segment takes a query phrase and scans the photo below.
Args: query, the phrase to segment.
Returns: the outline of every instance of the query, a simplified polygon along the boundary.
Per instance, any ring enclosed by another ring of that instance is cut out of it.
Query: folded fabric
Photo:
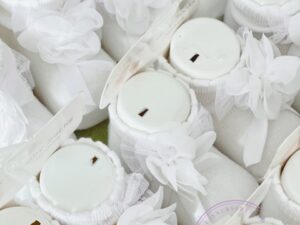
[[[103,30],[103,36],[102,41],[104,49],[116,60],[120,60],[127,51],[144,33],[149,27],[154,20],[159,15],[171,6],[176,0],[151,0],[153,1],[145,0],[98,0],[99,4],[98,9],[103,17],[104,21]]]
[[[81,2],[76,0],[67,0],[55,8],[41,6],[32,8],[23,6],[24,4],[14,5],[11,15],[11,30],[15,31],[16,39],[10,32],[12,45],[31,60],[32,70],[36,83],[36,92],[39,97],[52,112],[55,113],[69,102],[82,91],[86,100],[87,111],[80,128],[83,129],[97,124],[107,118],[107,111],[98,109],[96,104],[100,99],[101,92],[105,84],[107,78],[114,65],[113,60],[101,49],[100,32],[103,22],[101,15],[95,10],[95,2],[91,0]],[[7,34],[11,31],[6,30]]]
[[[263,218],[257,217],[247,218],[237,217],[236,220],[232,221],[226,225],[284,225],[282,222],[276,219],[272,218]],[[213,225],[223,225],[227,223],[230,218],[230,216],[223,218]]]
[[[40,210],[31,208],[21,207],[12,207],[10,208],[2,209],[0,212],[0,225],[9,225],[7,224],[20,225],[28,224],[33,225],[59,225],[59,223],[55,221],[54,221],[47,215]]]
[[[300,116],[292,110],[290,106],[299,90],[300,74],[300,58],[292,56],[281,56],[275,45],[264,35],[261,40],[255,39],[250,31],[246,30],[238,37],[233,31],[220,21],[206,18],[198,18],[185,23],[174,35],[170,46],[170,63],[181,73],[176,73],[191,85],[196,92],[198,99],[212,114],[217,135],[216,146],[226,155],[246,168],[259,179],[264,176],[279,146],[300,124]],[[240,49],[242,49],[242,53],[240,57]],[[175,73],[174,69],[169,69]]]
[[[148,188],[148,183],[141,174],[125,174],[118,157],[101,142],[94,142],[89,139],[81,139],[77,141],[70,140],[48,159],[41,172],[38,179],[34,178],[17,194],[15,201],[21,205],[34,206],[36,205],[57,220],[66,225],[80,225],[84,224],[97,225],[114,225],[125,210],[134,205],[145,195]]]
[[[298,151],[292,155],[282,168],[277,168],[276,173],[272,180],[272,185],[263,203],[261,212],[262,216],[269,216],[278,218],[286,224],[300,224],[300,203],[299,180],[297,179],[297,175],[299,170],[300,160],[300,151]]]
[[[109,129],[109,147],[119,154],[127,165],[127,170],[142,173],[150,182],[150,187],[154,191],[162,184],[165,189],[164,203],[168,205],[177,202],[176,212],[179,224],[185,224],[192,225],[196,224],[202,214],[209,208],[220,202],[235,199],[246,200],[258,185],[255,179],[246,171],[230,160],[211,145],[215,142],[215,137],[210,116],[204,108],[197,102],[195,94],[187,85],[169,73],[149,67],[149,70],[136,75],[126,82],[119,94],[109,107],[110,122]]]
[[[0,41],[0,106],[1,110],[0,117],[0,126],[2,131],[0,137],[0,148],[19,143],[34,135],[52,116],[40,102],[35,97],[31,89],[34,85],[29,68],[29,61],[23,56],[9,48],[4,42]]]
[[[229,0],[229,1],[225,16],[225,22],[234,29],[238,29],[238,27],[243,26],[247,27],[258,34],[267,34],[275,43],[280,45],[281,49],[284,53],[288,52],[291,45],[294,46],[300,47],[300,30],[299,26],[300,18],[300,4],[298,0],[291,0],[287,1],[283,0],[266,1],[260,0]]]

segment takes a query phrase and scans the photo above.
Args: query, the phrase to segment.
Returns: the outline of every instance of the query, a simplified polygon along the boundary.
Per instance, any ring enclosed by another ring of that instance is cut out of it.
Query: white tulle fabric
[[[114,164],[116,177],[114,188],[111,193],[109,198],[103,202],[97,207],[90,211],[85,211],[76,213],[68,212],[58,208],[44,196],[41,190],[40,185],[36,178],[32,179],[27,186],[22,189],[17,195],[15,200],[18,204],[23,205],[32,206],[36,205],[63,224],[70,225],[81,225],[85,224],[92,225],[114,225],[125,210],[134,205],[145,195],[149,185],[148,181],[140,174],[136,173],[128,174],[130,175],[125,174],[124,170],[117,155],[100,142],[93,142],[89,139],[81,139],[75,143],[83,143],[96,146],[100,151],[108,156]],[[64,145],[74,144],[75,140],[70,140]]]
[[[239,108],[251,110],[254,116],[251,124],[243,139],[244,149],[244,161],[246,166],[250,166],[260,162],[268,133],[268,121],[276,119],[281,111],[289,107],[295,97],[300,89],[300,58],[291,56],[282,56],[276,57],[273,44],[269,39],[263,36],[261,40],[255,39],[250,31],[244,33],[246,41],[245,45],[240,62],[237,66],[226,78],[222,84],[217,87],[215,105],[216,113],[219,118],[223,118],[234,106]]]
[[[121,28],[130,34],[135,35],[140,35],[144,33],[148,28],[154,19],[155,15],[156,15],[163,10],[168,8],[175,0],[99,0],[97,1],[103,3],[106,11],[115,16],[118,23]]]
[[[10,145],[18,143],[26,139],[26,133],[28,121],[22,109],[22,106],[32,101],[34,97],[31,88],[33,84],[31,75],[29,71],[29,62],[22,56],[12,51],[7,45],[0,41],[0,127],[1,131],[0,140],[0,148]]]
[[[117,224],[120,225],[177,225],[177,218],[175,212],[176,205],[172,205],[166,208],[162,208],[163,200],[163,190],[161,187],[154,195],[138,204],[127,209],[122,215],[119,219]]]
[[[38,53],[45,62],[58,65],[59,69],[62,74],[73,74],[74,78],[71,83],[69,80],[64,81],[62,75],[62,82],[65,82],[66,86],[72,94],[77,95],[80,91],[84,92],[86,99],[86,104],[94,108],[96,104],[89,91],[81,72],[94,68],[93,65],[100,65],[104,68],[111,69],[114,63],[106,61],[95,59],[101,48],[100,39],[96,32],[102,27],[103,23],[102,16],[95,10],[95,2],[92,0],[88,0],[81,2],[81,0],[66,0],[60,9],[55,10],[43,8],[35,9],[30,9],[23,7],[17,7],[14,11],[12,18],[12,25],[17,35],[17,38],[20,45],[31,52]]]

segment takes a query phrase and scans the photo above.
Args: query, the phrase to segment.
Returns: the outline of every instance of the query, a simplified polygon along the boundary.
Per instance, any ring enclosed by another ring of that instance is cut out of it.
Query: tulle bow
[[[245,148],[244,151],[244,161],[247,167],[260,162],[263,152],[268,130],[268,120],[273,120],[277,118],[282,110],[288,107],[300,89],[300,58],[291,56],[282,56],[276,57],[276,48],[269,39],[263,36],[261,40],[256,40],[249,31],[246,35],[246,41],[244,50],[239,64],[230,74],[223,85],[217,90],[216,107],[216,111],[219,118],[222,118],[234,105],[244,109],[250,109],[254,116],[254,118],[243,140]]]
[[[62,79],[72,94],[76,94],[81,91],[85,93],[87,105],[96,106],[94,101],[82,76],[82,71],[90,70],[94,68],[105,68],[109,71],[114,65],[110,62],[102,60],[94,59],[101,49],[100,39],[96,32],[102,27],[103,23],[102,16],[95,10],[95,2],[92,0],[88,0],[81,2],[81,0],[66,0],[60,9],[55,10],[43,8],[37,9],[29,9],[18,7],[14,12],[12,21],[13,27],[18,36],[18,41],[23,47],[32,52],[38,53],[45,62],[52,64],[58,64],[61,72],[63,74]],[[67,80],[63,80],[65,76]]]
[[[199,173],[199,172],[195,167],[194,162],[199,160],[204,157],[206,157],[214,142],[216,137],[214,132],[208,132],[195,139],[187,135],[183,129],[177,129],[171,132],[168,132],[153,134],[144,139],[140,138],[135,147],[137,154],[144,155],[146,159],[146,164],[149,171],[161,184],[166,185],[173,189],[176,192],[192,194],[198,192],[206,195],[206,191],[204,186],[207,182],[207,179]]]
[[[117,21],[121,28],[130,34],[139,35],[143,34],[148,28],[152,21],[154,16],[153,11],[161,10],[170,6],[173,0],[97,0],[103,3],[106,10],[111,14],[115,15]]]
[[[172,205],[166,208],[162,209],[163,197],[163,190],[161,187],[154,195],[139,204],[131,207],[126,210],[119,219],[117,225],[177,225],[177,220],[176,215],[174,211],[177,205]]]

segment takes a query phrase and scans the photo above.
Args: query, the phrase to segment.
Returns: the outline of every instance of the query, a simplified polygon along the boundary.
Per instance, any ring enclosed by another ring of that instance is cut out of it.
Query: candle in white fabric
[[[57,152],[51,156],[43,168],[40,175],[40,184],[43,195],[54,205],[63,210],[70,212],[77,212],[91,210],[100,204],[110,196],[115,184],[115,168],[110,158],[93,147],[88,145],[79,144],[77,145],[69,146],[62,148]]]
[[[110,116],[109,139],[109,147],[121,155],[129,170],[142,172],[151,182],[151,187],[154,191],[160,185],[165,185],[165,204],[177,202],[176,212],[180,224],[195,224],[205,210],[220,202],[235,199],[247,199],[257,186],[255,179],[246,171],[225,156],[212,146],[215,138],[209,114],[196,100],[195,93],[183,82],[168,72],[157,70],[149,70],[135,75],[124,84],[116,99],[109,107]],[[220,184],[223,180],[226,185],[226,191],[219,191]],[[166,170],[170,165],[176,165],[175,169],[170,167],[170,176],[166,176]],[[171,182],[173,173],[177,174],[174,183]],[[189,190],[190,196],[183,191],[185,186]],[[181,162],[185,162],[184,166],[186,171],[180,168]],[[187,183],[193,183],[189,188]]]
[[[300,123],[298,114],[287,108],[300,87],[296,85],[300,75],[300,58],[287,56],[277,57],[277,50],[268,39],[257,40],[249,33],[245,32],[243,37],[239,37],[225,24],[216,20],[204,18],[199,18],[187,22],[180,27],[174,35],[170,45],[170,63],[182,74],[178,74],[191,85],[197,94],[198,99],[212,114],[217,135],[216,145],[221,151],[239,164],[248,168],[257,178],[261,178],[267,170],[279,146],[296,128]],[[277,79],[285,79],[283,73],[291,75],[291,86],[286,86],[278,91],[275,86],[270,88],[265,85],[268,80],[272,83],[280,82],[273,79],[275,73],[282,70],[286,71],[279,74]],[[276,97],[269,98],[267,93],[264,101],[275,102],[266,105],[260,104],[265,97],[255,99],[255,95],[262,90],[273,90],[278,93],[279,99],[291,99],[286,102],[282,100],[275,101]],[[241,39],[241,58],[239,51],[239,39]],[[273,60],[267,61],[267,57]],[[256,64],[257,60],[261,63]],[[275,63],[269,65],[269,62]],[[259,84],[261,88],[256,87]]]
[[[167,76],[163,76],[156,72],[144,72],[133,77],[130,81],[125,84],[119,94],[117,105],[117,110],[121,119],[127,123],[131,124],[132,128],[152,133],[161,130],[167,123],[180,123],[186,120],[190,113],[191,100],[189,93],[183,85],[174,78]]]
[[[52,225],[60,225],[56,222],[53,222],[48,215],[45,214],[41,211],[37,209],[34,209],[22,207],[14,207],[10,208],[4,209],[0,211],[0,225]]]

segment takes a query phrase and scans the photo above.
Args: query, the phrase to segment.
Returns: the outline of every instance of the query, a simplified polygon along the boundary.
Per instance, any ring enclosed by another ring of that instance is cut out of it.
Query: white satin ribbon
[[[245,147],[244,152],[244,160],[246,167],[260,162],[263,153],[268,131],[268,121],[276,119],[279,115],[281,111],[289,106],[300,89],[300,58],[292,56],[283,56],[275,57],[274,50],[274,46],[269,39],[264,36],[260,41],[254,38],[248,30],[245,34],[246,42],[244,50],[242,54],[240,63],[231,73],[225,81],[223,85],[217,88],[217,92],[215,105],[217,116],[221,118],[234,106],[244,109],[250,109],[254,116],[253,120],[242,141]]]
[[[300,21],[300,1],[298,0],[290,0],[285,3],[282,7],[270,7],[268,11],[267,10],[267,15],[270,14],[277,17],[276,21],[269,20],[269,24],[272,30],[273,30],[273,35],[269,38],[275,43],[279,43],[286,44],[293,43],[299,46],[300,46],[300,25],[299,27]],[[273,16],[268,16],[268,18],[271,18]]]
[[[32,101],[34,97],[31,88],[22,76],[18,70],[18,68],[15,56],[11,49],[0,40],[0,127],[1,131],[0,140],[0,148],[10,145],[18,143],[25,139],[27,130],[28,121],[22,109],[22,106]]]
[[[163,189],[159,187],[159,190],[152,196],[139,204],[131,207],[126,210],[119,219],[117,225],[177,225],[177,218],[175,212],[176,205],[172,205],[166,208],[162,209],[163,197]]]
[[[102,3],[103,3],[106,10],[108,13],[115,15],[117,21],[120,27],[127,32],[134,35],[140,35],[144,33],[148,28],[154,18],[153,11],[166,9],[167,7],[171,6],[173,0],[97,0]]]
[[[95,32],[103,26],[103,21],[101,15],[95,10],[95,2],[92,0],[88,0],[81,2],[81,0],[66,0],[61,9],[59,10],[44,9],[32,10],[20,7],[16,8],[13,14],[12,23],[15,31],[18,35],[18,41],[23,47],[32,52],[39,53],[40,57],[46,62],[50,64],[57,64],[62,74],[62,80],[71,93],[78,94],[78,92],[83,92],[86,99],[86,105],[90,106],[94,109],[96,105],[94,100],[90,93],[82,74],[82,66],[86,71],[90,66],[90,70],[101,65],[109,70],[113,67],[112,63],[107,61],[94,59],[101,49],[101,45],[99,37]]]

